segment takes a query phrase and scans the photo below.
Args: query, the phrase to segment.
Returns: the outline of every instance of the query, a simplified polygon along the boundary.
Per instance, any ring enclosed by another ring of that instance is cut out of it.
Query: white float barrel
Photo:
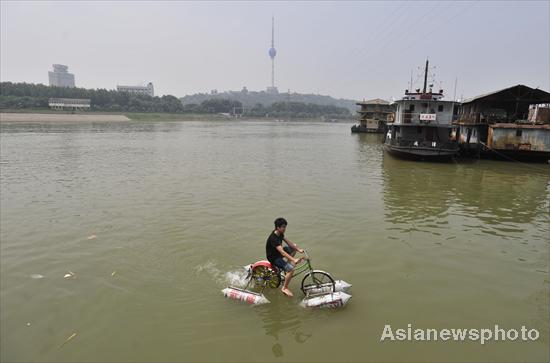
[[[257,293],[233,287],[229,287],[222,290],[224,296],[231,299],[243,301],[249,304],[257,305],[262,304],[269,303],[269,300],[262,294]]]
[[[352,296],[344,292],[340,291],[334,293],[330,293],[304,298],[300,304],[302,307],[309,308],[338,308],[346,305],[350,300]]]
[[[342,291],[344,292],[353,286],[351,284],[343,280],[336,280],[335,283],[335,289],[338,293],[338,291]]]
[[[318,286],[316,285],[305,287],[304,292],[308,295],[314,295],[333,292],[333,283],[325,283]],[[352,285],[342,280],[336,280],[334,286],[334,292],[347,291]]]

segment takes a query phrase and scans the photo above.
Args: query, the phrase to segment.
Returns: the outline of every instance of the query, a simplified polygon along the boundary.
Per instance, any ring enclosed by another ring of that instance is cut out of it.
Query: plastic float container
[[[322,295],[307,296],[301,301],[300,305],[305,308],[338,308],[344,306],[351,300],[352,296],[344,292],[340,291],[339,292],[320,294]]]
[[[249,304],[256,305],[270,303],[270,301],[262,294],[257,293],[238,288],[229,286],[231,287],[223,289],[222,292],[224,296],[231,299],[243,301]]]

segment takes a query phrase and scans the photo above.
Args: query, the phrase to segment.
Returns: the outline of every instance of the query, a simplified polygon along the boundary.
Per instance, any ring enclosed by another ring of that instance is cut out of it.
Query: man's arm
[[[278,245],[276,248],[281,254],[284,258],[285,257],[291,262],[295,265],[300,261],[286,252],[281,245]]]
[[[283,239],[290,247],[299,252],[302,253],[304,252],[304,250],[298,247],[296,244],[285,237],[283,237]]]

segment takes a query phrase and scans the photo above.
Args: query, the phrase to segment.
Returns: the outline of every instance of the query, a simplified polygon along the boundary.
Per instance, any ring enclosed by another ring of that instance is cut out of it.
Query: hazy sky
[[[376,2],[209,2],[83,1],[31,2],[1,0],[0,77],[1,81],[48,83],[48,71],[54,62],[68,65],[79,87],[113,89],[118,84],[132,85],[154,82],[156,95],[171,94],[178,96],[212,90],[240,90],[244,85],[250,90],[263,90],[270,82],[271,63],[268,55],[271,33],[271,16],[275,15],[276,85],[282,91],[328,94],[337,97],[358,99],[401,97],[410,80],[412,69],[416,88],[421,86],[418,67],[423,65],[427,56],[435,67],[436,88],[441,83],[449,100],[453,98],[455,78],[458,78],[457,96],[469,97],[520,83],[548,91],[550,87],[550,1]]]

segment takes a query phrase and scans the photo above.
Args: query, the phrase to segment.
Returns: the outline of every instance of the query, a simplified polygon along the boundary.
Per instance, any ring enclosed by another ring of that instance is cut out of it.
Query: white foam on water
[[[239,287],[245,287],[248,281],[247,279],[248,273],[247,271],[243,269],[238,269],[240,270],[230,271],[225,273],[225,277],[226,283],[227,283],[232,286]]]
[[[44,276],[40,274],[31,274],[30,277],[34,279],[40,279],[44,278]]]
[[[247,277],[248,273],[245,269],[241,268],[233,271],[224,272],[217,268],[214,262],[209,261],[205,263],[196,267],[196,272],[199,274],[206,273],[210,275],[218,284],[227,286],[228,285],[238,287],[242,287],[246,286],[247,282]]]
[[[206,273],[212,277],[216,282],[221,283],[223,282],[223,272],[219,269],[216,266],[214,262],[210,261],[196,267],[196,270],[197,274],[202,274]]]

